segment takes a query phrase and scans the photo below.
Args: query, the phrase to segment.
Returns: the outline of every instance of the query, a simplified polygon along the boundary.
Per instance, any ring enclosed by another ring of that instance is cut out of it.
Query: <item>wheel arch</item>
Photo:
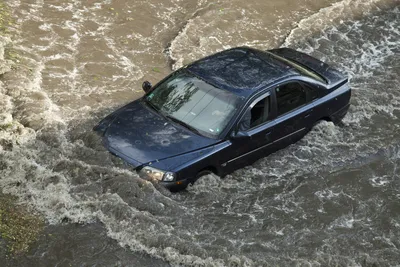
[[[320,121],[325,121],[330,122],[333,120],[328,116],[326,116],[321,118],[316,122],[318,123]]]
[[[212,165],[210,165],[206,167],[201,169],[197,172],[197,174],[202,172],[205,171],[209,171],[219,176],[220,175],[220,171],[214,166]]]

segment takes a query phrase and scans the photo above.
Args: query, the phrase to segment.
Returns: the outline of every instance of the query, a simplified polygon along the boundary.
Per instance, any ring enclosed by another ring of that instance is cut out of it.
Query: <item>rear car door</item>
[[[273,145],[274,127],[275,123],[273,119],[275,115],[275,109],[270,92],[262,95],[253,100],[246,110],[239,122],[235,128],[235,132],[239,132],[247,136],[240,138],[233,138],[230,140],[231,144],[225,154],[226,158],[224,160],[223,167],[229,172],[250,164],[259,158],[267,155],[273,152],[272,143]]]
[[[301,82],[295,81],[287,82],[275,87],[272,91],[272,93],[276,103],[276,111],[277,117],[275,120],[275,129],[273,138],[275,141],[275,145],[277,149],[282,148],[295,142],[302,138],[311,128],[314,123],[315,117],[313,101],[318,97],[317,92],[311,87],[304,86]]]

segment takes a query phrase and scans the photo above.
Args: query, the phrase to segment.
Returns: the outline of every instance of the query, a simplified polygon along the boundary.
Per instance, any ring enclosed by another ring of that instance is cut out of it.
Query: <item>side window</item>
[[[307,103],[307,96],[305,91],[303,87],[298,83],[289,83],[276,88],[277,108],[277,115],[279,116],[297,108]]]
[[[311,102],[316,99],[319,98],[319,93],[318,89],[317,89],[312,86],[302,83],[302,85],[306,92],[307,98],[307,102]]]
[[[269,120],[271,104],[270,106],[270,96],[266,96],[266,97],[251,104],[251,105],[247,110],[242,118],[242,119],[239,125],[239,130],[242,131],[247,131],[247,130],[255,127]]]

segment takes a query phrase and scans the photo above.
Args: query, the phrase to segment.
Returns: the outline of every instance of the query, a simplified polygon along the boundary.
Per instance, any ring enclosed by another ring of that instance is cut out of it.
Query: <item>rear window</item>
[[[267,52],[267,53],[281,61],[285,62],[286,63],[297,70],[297,71],[303,75],[307,76],[323,83],[327,84],[328,82],[326,79],[317,73],[303,65],[285,58],[269,52]]]

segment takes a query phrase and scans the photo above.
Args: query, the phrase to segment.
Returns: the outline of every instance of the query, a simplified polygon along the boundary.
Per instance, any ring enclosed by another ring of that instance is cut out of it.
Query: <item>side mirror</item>
[[[236,140],[242,140],[249,139],[252,137],[246,132],[242,131],[238,131],[237,133],[232,132],[231,137],[231,139]]]
[[[149,92],[152,87],[152,84],[148,81],[144,81],[142,85],[142,88],[146,93]]]

